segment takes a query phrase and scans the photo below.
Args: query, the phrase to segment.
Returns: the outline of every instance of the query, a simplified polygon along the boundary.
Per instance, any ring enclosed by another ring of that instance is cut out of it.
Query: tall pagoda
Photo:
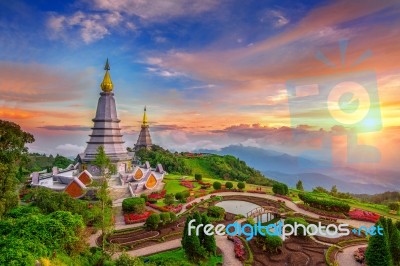
[[[83,170],[87,169],[91,173],[95,175],[101,172],[99,168],[93,165],[97,152],[99,146],[103,146],[106,154],[110,159],[112,163],[116,165],[118,172],[122,172],[130,170],[132,157],[129,156],[124,146],[124,142],[122,138],[121,129],[119,125],[120,120],[118,119],[113,90],[113,84],[110,75],[110,66],[107,58],[107,60],[104,68],[105,72],[103,80],[100,86],[102,90],[98,102],[96,114],[93,120],[94,124],[91,135],[84,153],[79,155],[79,159]]]
[[[137,142],[135,146],[135,150],[137,151],[141,149],[142,148],[151,149],[152,145],[152,142],[149,130],[149,126],[148,124],[146,111],[146,107],[145,105],[144,110],[143,119],[141,127],[141,129]]]

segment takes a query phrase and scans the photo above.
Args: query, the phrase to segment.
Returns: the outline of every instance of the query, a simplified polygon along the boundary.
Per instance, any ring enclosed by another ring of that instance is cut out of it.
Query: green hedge
[[[277,183],[273,185],[272,189],[275,194],[286,195],[289,193],[289,190],[287,185],[282,183]]]
[[[304,203],[316,208],[328,211],[332,211],[339,212],[348,213],[350,209],[350,205],[341,201],[337,200],[329,199],[321,199],[315,196],[311,193],[298,193],[299,197]]]
[[[211,206],[209,207],[207,212],[208,216],[218,218],[223,218],[225,214],[225,209],[221,207],[217,206]]]
[[[143,213],[143,212],[145,208],[145,202],[144,198],[140,198],[139,197],[135,198],[128,198],[123,200],[122,204],[122,208],[124,212],[132,212],[140,214]]]

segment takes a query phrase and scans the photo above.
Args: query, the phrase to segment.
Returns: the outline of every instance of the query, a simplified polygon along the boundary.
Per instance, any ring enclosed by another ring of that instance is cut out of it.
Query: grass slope
[[[150,256],[144,257],[143,256],[144,261],[149,262],[153,262],[157,264],[158,265],[163,265],[186,266],[199,265],[202,266],[215,266],[221,264],[222,264],[223,260],[222,256],[214,256],[210,257],[207,261],[200,262],[195,264],[191,263],[187,260],[183,249],[179,247],[179,249],[172,250],[159,253]]]

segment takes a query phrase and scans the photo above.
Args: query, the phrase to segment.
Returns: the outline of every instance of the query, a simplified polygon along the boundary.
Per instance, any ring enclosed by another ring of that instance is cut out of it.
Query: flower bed
[[[138,214],[130,213],[124,214],[124,218],[125,224],[131,224],[136,223],[145,222],[146,220],[152,213],[151,211],[147,211],[142,214]]]
[[[187,188],[192,189],[194,188],[194,184],[190,181],[184,180],[182,181],[180,181],[180,185],[181,185]]]
[[[167,211],[173,212],[176,213],[180,212],[182,210],[183,206],[182,204],[178,204],[177,206],[167,206],[163,207],[168,210]]]
[[[380,215],[371,212],[360,210],[362,209],[356,209],[349,212],[349,214],[350,218],[357,220],[363,221],[367,221],[375,223],[379,220],[380,216]]]
[[[264,191],[258,190],[247,190],[246,192],[251,193],[264,194],[268,194]]]
[[[342,219],[348,218],[342,213],[330,212],[318,209],[302,204],[296,204],[298,207],[304,210],[312,212],[322,216],[324,216],[332,218],[344,218]]]
[[[245,261],[245,248],[241,240],[237,237],[228,236],[228,239],[234,242],[234,247],[235,257],[239,259],[241,262]]]
[[[162,212],[172,212],[177,213],[181,211],[183,207],[183,205],[181,204],[176,205],[178,206],[160,206],[146,202],[146,206],[153,208]]]
[[[196,199],[194,198],[196,197],[191,196],[186,199],[186,203],[188,203]]]
[[[293,201],[292,198],[291,198],[288,196],[277,194],[274,195],[274,196],[285,199],[291,201]]]
[[[279,200],[278,198],[277,202],[282,204],[286,204],[286,202],[282,200]]]
[[[165,197],[166,191],[165,189],[160,192],[154,192],[149,195],[148,194],[148,198],[152,199],[156,199],[157,200]]]

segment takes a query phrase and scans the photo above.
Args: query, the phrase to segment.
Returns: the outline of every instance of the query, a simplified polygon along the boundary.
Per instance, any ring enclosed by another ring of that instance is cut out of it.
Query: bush
[[[283,243],[282,239],[278,236],[272,236],[268,234],[267,233],[264,239],[264,243],[263,250],[265,250],[271,253],[276,253],[278,252],[278,248],[282,247]]]
[[[286,195],[288,194],[289,190],[286,184],[281,183],[277,183],[275,184],[274,184],[272,189],[275,194]]]
[[[177,220],[177,217],[175,213],[173,212],[169,212],[170,216],[171,223],[172,222],[173,222]]]
[[[249,217],[246,219],[246,223],[252,225],[254,225],[256,223],[253,217]]]
[[[238,182],[237,186],[239,188],[237,189],[243,190],[245,187],[245,183],[243,182]]]
[[[175,199],[179,201],[182,201],[183,200],[183,196],[182,192],[177,192],[175,195]]]
[[[124,212],[132,212],[142,214],[145,209],[145,201],[144,199],[140,197],[141,198],[128,198],[123,200],[122,204],[122,208]]]
[[[223,218],[225,214],[225,209],[221,207],[217,206],[210,206],[207,211],[208,216],[216,218]]]
[[[388,206],[390,210],[399,211],[400,207],[400,204],[396,202],[392,202],[388,204]]]
[[[165,197],[163,202],[168,206],[173,204],[175,202],[174,199],[174,194],[167,194]]]
[[[201,174],[197,174],[196,172],[195,176],[195,180],[200,181],[202,180],[202,175]]]
[[[147,219],[145,223],[146,227],[150,229],[154,230],[158,228],[158,224],[160,223],[160,215],[158,214],[151,214]]]
[[[328,199],[321,199],[313,195],[313,193],[298,193],[299,197],[304,203],[309,205],[312,207],[324,210],[338,212],[348,213],[350,209],[350,208],[349,204],[343,202],[338,200]]]
[[[233,187],[233,183],[229,181],[225,183],[225,187],[228,189],[232,189]]]
[[[141,193],[140,198],[143,198],[146,203],[148,200],[148,196],[146,194],[142,194]]]
[[[144,265],[142,261],[138,258],[136,257],[132,257],[128,254],[125,252],[123,252],[119,257],[119,258],[115,260],[115,265],[122,266],[135,266]]]
[[[220,182],[216,181],[213,183],[213,187],[216,191],[217,190],[221,189],[222,186]]]
[[[289,218],[285,220],[285,224],[289,224],[295,227],[297,223],[297,225],[304,225],[305,228],[304,228],[300,226],[297,229],[297,236],[307,236],[307,234],[306,229],[309,224],[302,218]]]
[[[160,213],[160,218],[162,222],[163,226],[164,225],[170,222],[171,221],[170,212],[162,212],[164,213]]]
[[[148,202],[153,204],[157,203],[157,199],[152,198],[148,198]]]
[[[190,196],[190,192],[187,190],[182,192],[183,199],[185,199],[189,197]]]

